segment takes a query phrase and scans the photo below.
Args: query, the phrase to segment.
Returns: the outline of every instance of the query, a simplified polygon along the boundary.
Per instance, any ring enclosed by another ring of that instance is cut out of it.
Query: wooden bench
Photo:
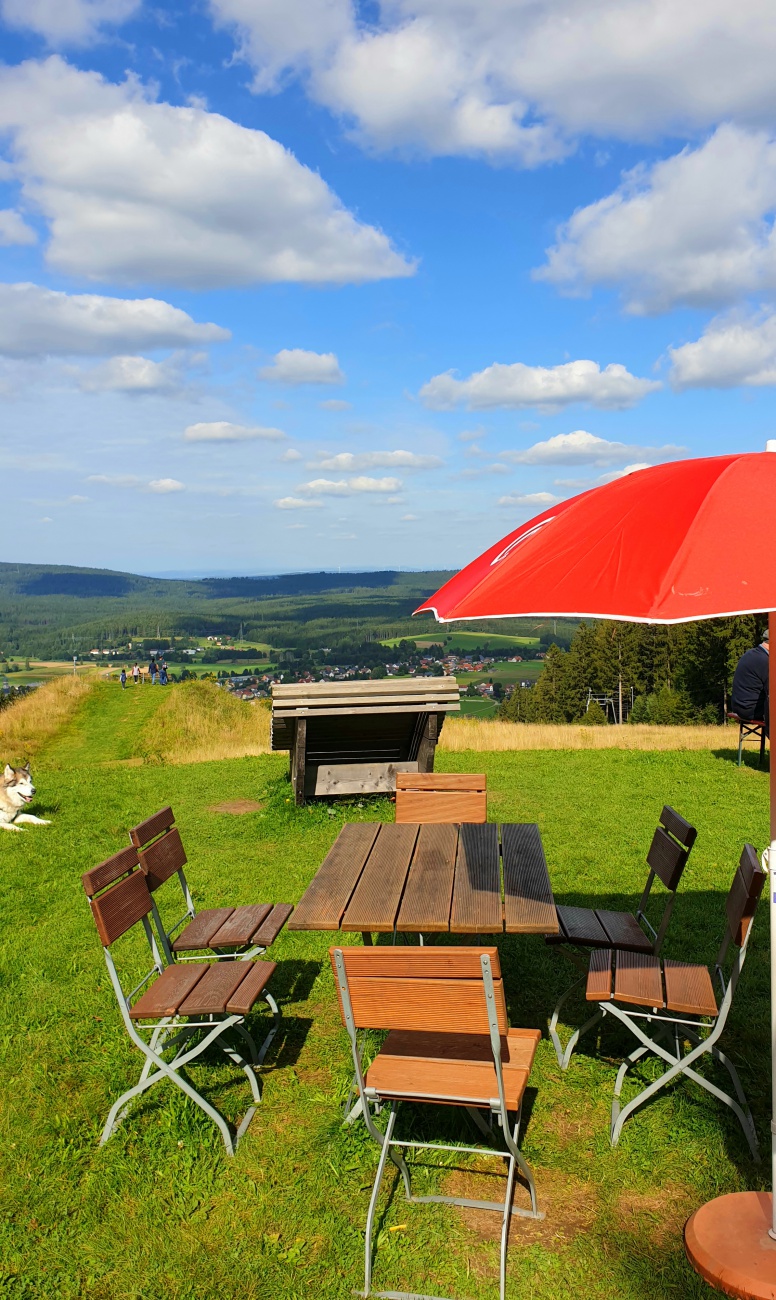
[[[290,751],[290,771],[296,804],[315,796],[394,793],[397,772],[432,773],[435,749],[446,713],[460,710],[459,691],[455,677],[437,677],[364,681],[275,684],[272,689],[271,749]]]
[[[484,823],[487,819],[487,780],[484,774],[396,773],[396,810],[395,819],[397,823]]]

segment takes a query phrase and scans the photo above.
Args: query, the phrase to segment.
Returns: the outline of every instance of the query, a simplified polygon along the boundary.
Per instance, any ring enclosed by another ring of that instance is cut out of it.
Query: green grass
[[[477,672],[456,672],[456,678],[463,685],[496,679],[505,683],[513,683],[525,680],[536,680],[544,669],[544,660],[525,660],[519,663],[508,662],[498,662],[488,666],[485,670]]]
[[[453,653],[457,651],[467,652],[474,647],[490,646],[494,649],[519,649],[525,646],[539,646],[539,636],[518,636],[477,632],[462,632],[456,631],[452,633],[441,633],[437,636],[429,637],[425,634],[404,638],[399,637],[386,639],[381,643],[389,646],[398,645],[401,639],[414,639],[418,646],[443,645],[446,650]]]
[[[136,694],[105,687],[89,700],[79,718],[36,762],[37,810],[53,824],[0,838],[2,1050],[0,1292],[15,1299],[94,1297],[104,1300],[302,1300],[344,1300],[362,1281],[362,1234],[377,1152],[360,1127],[340,1128],[340,1112],[351,1070],[327,956],[331,935],[284,932],[272,951],[285,1028],[263,1071],[264,1101],[234,1161],[226,1157],[215,1129],[179,1092],[160,1085],[136,1106],[104,1149],[96,1144],[113,1099],[136,1079],[141,1063],[123,1031],[79,874],[127,842],[126,828],[169,801],[178,816],[198,906],[299,898],[345,820],[392,817],[387,800],[359,801],[298,809],[290,802],[283,755],[189,766],[104,767],[105,758],[120,758],[157,697],[150,687]],[[541,1042],[531,1083],[523,1148],[533,1167],[547,1219],[541,1226],[514,1221],[508,1279],[509,1300],[668,1300],[700,1300],[710,1294],[683,1259],[682,1219],[704,1200],[723,1191],[766,1185],[767,1167],[753,1165],[735,1120],[711,1096],[685,1082],[630,1119],[616,1151],[607,1143],[608,1110],[623,1039],[613,1031],[589,1037],[564,1076],[546,1039]],[[731,753],[570,752],[439,754],[441,769],[487,771],[492,819],[538,821],[559,902],[633,908],[645,877],[644,854],[662,802],[672,802],[700,831],[669,933],[666,954],[711,961],[720,938],[724,897],[744,839],[761,847],[767,833],[767,777],[750,766],[737,770]],[[375,1286],[483,1300],[497,1295],[497,1245],[489,1215],[405,1203],[398,1192],[383,1199]],[[767,914],[763,905],[725,1039],[738,1066],[766,1149],[769,1117]],[[512,1024],[545,1028],[554,1002],[573,977],[572,967],[535,937],[499,939]],[[249,1093],[244,1078],[215,1060],[192,1071],[193,1080],[231,1120],[242,1114]],[[408,1127],[470,1139],[458,1113],[406,1109]],[[262,799],[262,811],[237,818],[212,813],[209,806],[234,797]],[[460,1175],[417,1169],[420,1188],[451,1186]],[[117,945],[117,958],[132,962],[132,940]],[[579,1003],[569,1009],[570,1026],[585,1014]]]
[[[460,717],[494,718],[497,716],[499,707],[495,701],[489,698],[473,698],[461,697]]]

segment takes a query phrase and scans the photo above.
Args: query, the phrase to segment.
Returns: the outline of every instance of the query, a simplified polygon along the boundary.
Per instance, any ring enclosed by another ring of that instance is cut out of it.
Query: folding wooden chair
[[[207,909],[196,913],[184,870],[187,859],[171,808],[167,807],[130,830],[129,835],[152,894],[174,875],[178,878],[186,909],[185,914],[168,929],[163,926],[157,910],[154,915],[172,958],[178,961],[202,961],[205,952],[211,960],[251,960],[260,955],[273,943],[293,912],[291,904],[265,904]]]
[[[487,782],[485,774],[396,773],[396,788],[395,822],[400,823],[483,823],[487,821]]]
[[[233,963],[219,966],[204,962],[185,966],[165,963],[149,918],[154,910],[152,898],[135,849],[127,847],[81,877],[103,947],[110,978],[129,1037],[146,1059],[138,1083],[123,1094],[112,1106],[99,1142],[105,1143],[125,1116],[131,1100],[164,1079],[169,1079],[199,1106],[219,1128],[228,1154],[233,1155],[255,1112],[261,1094],[255,1067],[261,1064],[280,1023],[280,1012],[266,985],[276,967],[274,962]],[[214,1043],[248,1076],[253,1102],[233,1138],[225,1119],[194,1088],[181,1071],[200,1056]],[[141,923],[150,949],[152,966],[129,993],[125,993],[110,950],[114,942]],[[245,1027],[245,1019],[260,999],[267,1003],[273,1015],[273,1026],[259,1049]],[[234,1031],[248,1048],[250,1064],[226,1037],[227,1031]],[[163,1054],[175,1048],[173,1057],[166,1061]]]
[[[671,807],[664,806],[647,855],[649,873],[636,914],[607,910],[557,906],[560,933],[544,938],[548,944],[564,945],[563,951],[584,973],[560,998],[551,1017],[549,1031],[561,1069],[567,1069],[578,1040],[598,1020],[596,1015],[573,1033],[564,1050],[557,1029],[560,1012],[567,999],[580,987],[587,977],[587,961],[582,961],[567,949],[610,949],[655,955],[659,954],[671,917],[677,889],[697,835],[697,830]],[[656,876],[669,893],[656,930],[645,913]]]
[[[595,1020],[609,1013],[625,1026],[641,1044],[624,1061],[617,1075],[611,1117],[611,1143],[616,1145],[626,1119],[634,1110],[683,1073],[731,1108],[740,1122],[755,1160],[760,1158],[753,1120],[737,1073],[731,1061],[716,1046],[725,1026],[745,958],[754,912],[766,878],[753,846],[745,845],[726,901],[726,929],[714,968],[722,996],[718,1007],[712,976],[705,966],[691,965],[647,955],[603,949],[591,953],[586,998],[599,1004]],[[670,1068],[621,1108],[620,1094],[628,1069],[648,1052],[660,1057]],[[737,1100],[697,1073],[693,1066],[706,1052],[726,1068],[732,1080]],[[731,944],[737,949],[727,982],[722,968]],[[652,1038],[642,1026],[651,1026]],[[685,1039],[691,1049],[684,1055]]]
[[[765,754],[766,736],[765,721],[761,719],[743,719],[738,714],[730,712],[726,715],[728,720],[739,724],[739,736],[737,756],[737,761],[739,768],[742,764],[743,747],[746,742],[752,739],[759,743],[758,767],[762,766]]]
[[[364,1296],[414,1298],[410,1292],[372,1292],[372,1235],[380,1184],[388,1157],[402,1174],[407,1199],[414,1202],[439,1202],[502,1212],[500,1296],[505,1297],[508,1231],[511,1213],[541,1219],[532,1174],[518,1147],[522,1100],[541,1032],[509,1028],[497,948],[446,948],[442,949],[330,948],[343,1019],[350,1039],[363,1117],[370,1136],[382,1147],[367,1217]],[[401,1148],[426,1149],[483,1154],[505,1160],[507,1168],[506,1192],[503,1203],[435,1195],[414,1197]],[[398,1103],[402,1101],[463,1106],[483,1134],[490,1138],[495,1116],[507,1150],[403,1140],[393,1137]],[[386,1029],[390,1031],[377,1057],[365,1072],[357,1032],[366,1029]],[[530,1192],[531,1210],[519,1209],[512,1205],[516,1169],[520,1170]],[[374,1121],[385,1105],[389,1113],[384,1133]]]

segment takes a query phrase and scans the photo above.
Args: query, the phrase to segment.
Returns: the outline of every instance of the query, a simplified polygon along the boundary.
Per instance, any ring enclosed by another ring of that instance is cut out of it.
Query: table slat
[[[397,922],[397,931],[423,933],[448,932],[450,928],[450,915],[458,840],[458,826],[450,824],[430,824],[421,826]]]
[[[507,933],[558,934],[559,926],[547,866],[538,826],[534,824],[503,824],[502,829],[502,843],[505,899],[505,926]]]
[[[297,907],[287,927],[292,930],[337,930],[377,837],[381,823],[346,823]]]
[[[475,934],[503,932],[498,826],[493,823],[464,824],[460,827],[450,927],[452,933]]]
[[[393,931],[419,829],[417,825],[388,823],[381,825],[379,833],[342,920],[341,927],[344,931],[378,932]]]

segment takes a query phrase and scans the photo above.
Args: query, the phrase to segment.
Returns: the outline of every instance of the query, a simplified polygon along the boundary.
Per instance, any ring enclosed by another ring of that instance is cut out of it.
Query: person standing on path
[[[120,675],[120,679],[122,690],[126,689],[127,675],[126,671],[126,667],[122,667]]]
[[[136,687],[138,684],[140,674],[139,669],[137,662],[133,665],[132,673],[133,683]]]
[[[152,657],[149,663],[149,672],[152,685],[156,684],[157,676],[158,672],[155,658]]]
[[[744,653],[739,660],[734,674],[731,695],[731,711],[744,721],[760,720],[764,722],[765,735],[769,735],[769,631],[766,627],[761,644]]]

